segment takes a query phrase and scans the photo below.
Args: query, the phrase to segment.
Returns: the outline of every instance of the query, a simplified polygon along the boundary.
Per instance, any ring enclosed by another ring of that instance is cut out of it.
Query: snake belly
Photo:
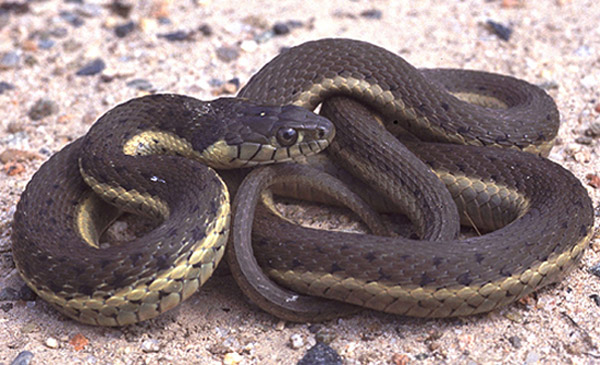
[[[211,168],[234,168],[291,160],[318,152],[327,146],[335,132],[330,122],[300,107],[265,106],[245,100],[226,98],[205,102],[186,96],[165,94],[133,99],[110,110],[97,121],[86,135],[65,147],[42,166],[28,184],[17,206],[13,226],[13,258],[21,276],[38,295],[68,316],[86,324],[113,326],[130,324],[152,318],[174,307],[194,293],[209,277],[223,256],[229,233],[229,193],[220,176]],[[122,245],[101,246],[100,235],[123,211],[143,215],[158,223],[156,227],[144,235]]]
[[[328,152],[388,199],[403,204],[401,211],[418,214],[412,220],[424,241],[314,230],[293,225],[277,216],[260,213],[254,225],[252,248],[249,235],[257,202],[252,196],[298,173],[288,166],[266,167],[249,175],[241,187],[234,204],[233,244],[227,252],[230,266],[243,291],[263,309],[287,320],[308,321],[328,319],[345,313],[339,303],[329,303],[299,294],[303,293],[397,314],[424,317],[447,317],[482,313],[509,303],[560,278],[575,265],[591,238],[593,230],[593,212],[590,198],[581,184],[572,174],[548,160],[523,151],[547,156],[558,129],[558,113],[552,99],[540,89],[514,78],[482,72],[455,70],[417,70],[392,53],[371,44],[351,40],[331,39],[306,43],[283,52],[256,74],[239,94],[279,103],[293,103],[310,109],[325,101],[324,110],[337,126],[337,135]],[[428,201],[420,187],[427,189],[435,183],[396,172],[398,161],[411,160],[384,127],[393,131],[398,127],[421,140],[451,144],[409,145],[427,171],[447,187],[460,221],[494,232],[464,240],[457,240],[452,230],[441,223],[433,230],[428,228],[427,213],[439,200]],[[329,104],[329,97],[348,97]],[[409,198],[395,198],[398,191]],[[381,116],[373,120],[372,111]],[[483,147],[506,147],[510,150]],[[356,106],[356,101],[369,107]]]

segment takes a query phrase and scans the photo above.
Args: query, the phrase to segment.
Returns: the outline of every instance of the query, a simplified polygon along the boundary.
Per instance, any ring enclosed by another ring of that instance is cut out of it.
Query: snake
[[[172,308],[194,293],[208,278],[223,256],[228,235],[232,237],[227,256],[230,268],[242,291],[262,308],[282,318],[299,321],[326,319],[354,305],[406,315],[440,317],[481,313],[511,302],[557,279],[575,265],[589,243],[593,229],[592,203],[580,182],[562,167],[534,154],[548,155],[558,129],[558,111],[552,99],[540,89],[511,77],[477,71],[416,69],[394,53],[366,42],[344,39],[321,39],[287,49],[256,73],[235,98],[205,102],[179,95],[152,95],[119,105],[102,116],[85,135],[50,158],[31,179],[18,204],[13,223],[12,246],[15,265],[27,284],[41,297],[70,317],[88,324],[118,326],[152,318]],[[306,180],[344,202],[353,194],[302,165],[284,163],[317,153],[328,148],[370,185],[410,217],[421,240],[312,230],[294,225],[271,213],[254,213],[261,191],[279,179]],[[99,243],[101,234],[123,211],[142,214],[161,223],[151,232],[124,245],[106,247]],[[333,112],[350,118],[376,121],[337,127],[310,112],[323,102],[325,111],[346,101],[327,102],[338,95],[367,105],[368,112],[353,104]],[[230,210],[229,193],[219,175],[204,165],[219,169],[251,167],[276,162],[282,163],[253,169],[238,189]],[[493,233],[457,241],[462,210]],[[402,130],[430,144],[419,160],[407,152],[419,154],[418,147],[406,147],[386,131]],[[281,112],[290,114],[283,124],[277,124]],[[489,197],[485,204],[477,193]],[[399,171],[408,166],[411,174]]]
[[[333,125],[326,119],[297,106],[269,106],[242,99],[227,98],[205,101],[182,95],[164,94],[136,98],[114,107],[96,121],[85,136],[68,145],[43,164],[28,184],[17,206],[13,224],[13,257],[17,268],[27,284],[41,297],[67,316],[87,324],[109,326],[122,326],[152,318],[176,306],[195,292],[211,275],[223,256],[229,233],[230,219],[229,194],[227,187],[215,169],[239,168],[291,160],[318,152],[328,145],[335,132]],[[144,216],[156,226],[146,234],[122,245],[102,245],[102,233],[123,211]]]

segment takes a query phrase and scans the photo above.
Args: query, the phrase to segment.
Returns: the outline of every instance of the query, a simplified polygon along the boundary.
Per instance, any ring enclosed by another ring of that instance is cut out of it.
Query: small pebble
[[[593,300],[596,305],[600,307],[600,295],[596,294],[593,294],[588,297]]]
[[[594,142],[593,138],[585,136],[580,136],[582,137],[577,137],[575,140],[576,143],[584,145],[590,145]]]
[[[590,47],[587,45],[583,45],[581,46],[574,51],[575,55],[581,57],[585,57],[590,56],[594,54],[594,50]]]
[[[540,359],[540,355],[537,353],[532,351],[528,353],[525,360],[525,364],[528,365],[532,364],[536,364],[538,363]]]
[[[172,33],[160,34],[157,36],[160,38],[164,38],[169,41],[184,41],[191,40],[193,34],[189,32],[183,31],[179,30],[181,31],[170,32]]]
[[[83,3],[82,5],[76,8],[76,12],[80,15],[84,16],[85,17],[96,17],[100,16],[102,12],[102,8],[99,5],[90,3]]]
[[[11,362],[11,365],[29,365],[34,356],[34,354],[29,351],[22,351],[22,352],[18,354],[16,358]]]
[[[289,33],[290,31],[290,29],[288,25],[284,23],[277,23],[273,26],[272,30],[275,35],[284,35]]]
[[[160,345],[158,340],[153,339],[149,339],[147,340],[146,340],[141,344],[141,348],[143,352],[148,353],[155,353],[160,351]]]
[[[132,21],[130,21],[126,23],[115,27],[114,31],[117,37],[122,38],[133,32],[135,28],[135,23]]]
[[[517,336],[512,336],[508,338],[509,343],[516,349],[518,349],[522,347],[521,339]]]
[[[0,59],[0,69],[9,69],[18,67],[20,61],[20,57],[19,54],[13,51],[8,52],[4,53]]]
[[[0,310],[1,308],[3,312],[8,313],[13,308],[13,304],[11,303],[4,303],[0,305]]]
[[[296,365],[342,365],[342,360],[339,354],[329,346],[325,344],[321,343],[317,343],[316,345],[310,348],[300,360]]]
[[[129,87],[142,91],[149,91],[153,90],[154,87],[151,82],[145,79],[134,79],[128,82],[125,84]]]
[[[220,47],[216,49],[216,54],[219,59],[225,62],[230,62],[238,58],[239,57],[239,53],[237,49],[230,47]]]
[[[48,348],[55,349],[59,347],[59,343],[58,340],[52,337],[48,337],[45,342],[45,344]]]
[[[211,26],[207,24],[203,24],[198,28],[198,32],[199,30],[203,36],[211,36],[213,33],[212,27]]]
[[[238,364],[243,361],[243,357],[239,354],[235,352],[231,352],[233,353],[228,353],[224,355],[223,362],[224,365],[233,365]]]
[[[0,301],[15,301],[19,299],[18,292],[15,288],[7,287],[0,290]]]
[[[278,321],[276,325],[275,326],[275,330],[278,331],[282,331],[285,327],[285,321]]]
[[[4,93],[5,91],[9,91],[15,89],[15,87],[14,85],[7,82],[1,81],[0,82],[0,95]]]
[[[298,334],[294,334],[290,336],[290,345],[292,349],[298,349],[304,346],[304,341],[302,335]]]
[[[98,58],[87,64],[81,68],[76,72],[76,75],[81,76],[89,76],[98,74],[107,67],[106,66],[106,65],[102,59]]]
[[[491,20],[488,20],[486,23],[489,29],[501,39],[505,41],[509,40],[512,34],[513,30],[509,27]]]
[[[69,11],[61,11],[59,14],[61,18],[67,22],[68,23],[75,27],[79,27],[83,25],[84,23],[83,19],[77,15]]]
[[[38,40],[38,47],[41,49],[48,49],[52,48],[55,44],[55,41],[51,39],[45,38]]]
[[[590,272],[594,275],[598,277],[600,277],[600,263],[598,263],[596,264],[590,268]]]
[[[590,125],[590,127],[585,130],[584,134],[589,137],[596,138],[600,136],[600,122],[595,122]]]
[[[256,51],[258,47],[258,45],[256,41],[252,40],[243,40],[240,45],[240,49],[244,51],[245,52],[251,53]]]
[[[1,2],[2,7],[0,9],[6,12],[12,12],[16,14],[24,14],[30,11],[29,4],[28,2],[11,1]]]
[[[67,36],[68,35],[68,31],[67,28],[63,27],[57,27],[52,29],[51,29],[48,34],[53,37],[58,38],[63,38]]]
[[[110,5],[110,10],[114,13],[124,18],[128,18],[130,14],[133,7],[133,5],[124,1],[118,0],[113,0],[111,4]]]
[[[57,113],[59,109],[58,104],[52,100],[48,99],[38,99],[33,106],[29,109],[28,115],[31,120],[39,120],[46,117]]]
[[[369,9],[371,10],[366,10],[360,13],[361,16],[365,18],[378,20],[382,18],[382,11],[377,9]]]

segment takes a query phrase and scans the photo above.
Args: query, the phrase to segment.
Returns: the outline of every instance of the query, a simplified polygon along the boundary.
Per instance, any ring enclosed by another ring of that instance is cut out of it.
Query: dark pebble
[[[0,69],[7,69],[14,68],[18,67],[20,61],[20,57],[16,52],[12,51],[4,53],[0,59]]]
[[[77,15],[69,11],[61,11],[59,14],[61,18],[67,22],[68,23],[75,27],[79,27],[83,25],[84,23],[83,19]]]
[[[517,336],[512,336],[508,338],[509,343],[516,349],[518,349],[522,347],[522,343],[520,338]]]
[[[593,294],[588,297],[593,300],[596,305],[600,307],[600,296],[597,294]]]
[[[95,75],[99,73],[104,70],[106,66],[103,60],[99,58],[98,58],[79,69],[76,73],[76,75],[81,76],[88,76]]]
[[[318,343],[309,349],[303,357],[303,358],[299,360],[298,365],[342,365],[342,360],[339,354],[329,346],[323,343]]]
[[[19,293],[19,299],[25,301],[35,301],[37,297],[35,293],[26,285],[24,285],[20,288]]]
[[[595,276],[600,277],[600,263],[598,263],[596,264],[590,268],[590,272],[595,275]]]
[[[162,16],[158,18],[158,23],[161,25],[168,25],[172,24],[172,22],[168,17]]]
[[[11,363],[11,365],[29,365],[34,356],[34,354],[29,351],[21,351],[17,356]]]
[[[133,5],[118,0],[114,0],[110,5],[110,10],[114,13],[124,18],[128,18],[132,10]]]
[[[27,1],[8,1],[4,2],[4,0],[0,5],[0,10],[4,11],[5,12],[11,12],[17,14],[24,14],[30,11],[29,4]]]
[[[274,34],[277,35],[284,35],[289,33],[290,31],[290,29],[288,25],[284,23],[276,23],[273,27],[272,29]]]
[[[151,82],[145,79],[133,79],[135,80],[128,81],[126,84],[127,86],[138,90],[147,91],[151,91],[154,87]]]
[[[382,11],[377,9],[369,9],[371,10],[366,10],[360,13],[361,16],[369,19],[373,19],[378,20],[382,18]]]
[[[6,91],[12,90],[16,88],[15,87],[14,85],[7,82],[1,81],[0,82],[0,94],[2,94]]]
[[[96,4],[86,3],[76,9],[77,13],[85,17],[97,17],[101,15],[102,13],[102,9],[100,6]]]
[[[230,62],[238,58],[239,56],[239,52],[237,49],[230,47],[220,47],[216,50],[216,54],[219,59],[225,62]]]
[[[0,301],[15,301],[19,299],[19,295],[17,290],[13,288],[9,287],[7,287],[0,290]]]
[[[513,32],[512,28],[511,28],[500,23],[495,22],[489,19],[486,23],[489,29],[501,39],[505,41],[508,41]]]
[[[52,100],[48,99],[38,99],[35,103],[30,109],[28,113],[29,118],[33,120],[39,120],[53,114],[57,113],[59,108],[57,103]]]
[[[595,138],[600,137],[600,122],[596,122],[592,124],[591,123],[590,127],[585,130],[584,134],[589,137]]]
[[[160,38],[164,38],[169,41],[183,41],[190,40],[192,35],[193,34],[185,31],[177,31],[173,32],[164,34],[159,34],[158,37]]]
[[[38,47],[41,49],[48,49],[52,48],[55,44],[55,41],[51,39],[45,38],[38,40]]]
[[[203,24],[198,28],[198,32],[199,30],[203,36],[210,36],[213,34],[213,30],[211,26],[207,24]]]
[[[63,38],[67,36],[68,35],[68,31],[67,28],[63,27],[58,27],[54,28],[49,31],[49,35],[50,35],[56,38]]]
[[[135,23],[132,21],[130,21],[126,23],[115,27],[114,31],[117,37],[122,38],[126,36],[130,33],[135,29]]]
[[[577,137],[575,140],[576,143],[584,145],[590,145],[594,142],[593,138],[592,138],[585,136],[580,136],[582,137]]]
[[[85,2],[82,0],[65,0],[65,3],[73,3],[78,4],[82,4]]]
[[[0,309],[4,312],[7,313],[15,306],[11,303],[4,303],[0,305]]]

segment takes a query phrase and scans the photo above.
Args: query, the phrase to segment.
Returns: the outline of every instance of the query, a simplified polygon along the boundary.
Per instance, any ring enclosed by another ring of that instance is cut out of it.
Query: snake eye
[[[277,131],[277,141],[278,141],[280,145],[287,147],[292,145],[296,142],[298,138],[298,134],[295,128],[282,128]]]

